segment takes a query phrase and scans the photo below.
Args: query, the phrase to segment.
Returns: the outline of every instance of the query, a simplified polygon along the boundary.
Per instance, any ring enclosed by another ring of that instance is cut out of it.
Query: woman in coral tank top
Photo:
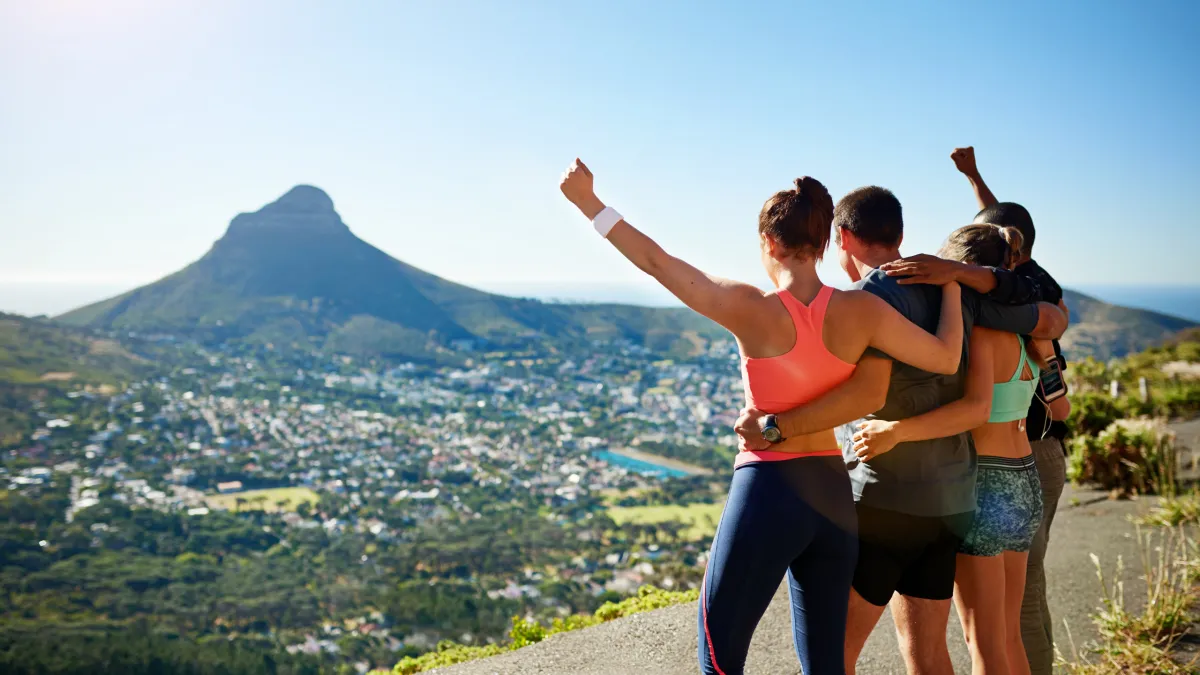
[[[687,306],[731,331],[739,345],[747,403],[766,412],[781,412],[810,401],[849,378],[863,352],[871,346],[925,371],[956,373],[961,355],[963,326],[958,285],[945,285],[938,334],[933,336],[905,319],[884,301],[863,291],[842,292],[823,285],[815,270],[830,238],[833,202],[824,185],[810,177],[795,180],[795,188],[778,192],[766,200],[757,220],[763,266],[777,289],[768,293],[748,284],[710,276],[668,253],[595,196],[592,172],[577,159],[562,177],[561,191],[626,258],[657,280]],[[727,501],[711,548],[699,604],[699,659],[702,672],[723,675],[742,673],[752,633],[786,573],[791,596],[795,648],[806,675],[844,673],[843,652],[846,612],[857,549],[855,514],[849,482],[833,429],[801,437],[778,439],[769,451],[739,453]]]

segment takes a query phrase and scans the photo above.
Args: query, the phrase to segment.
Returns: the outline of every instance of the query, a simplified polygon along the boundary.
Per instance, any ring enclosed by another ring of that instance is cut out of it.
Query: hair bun
[[[1001,235],[1008,244],[1012,255],[1017,256],[1020,252],[1023,246],[1023,235],[1017,228],[1008,226],[999,227]]]
[[[806,198],[812,207],[820,212],[832,215],[833,209],[833,203],[828,191],[820,181],[810,176],[802,176],[794,180],[795,192],[798,197]]]
[[[794,179],[795,190],[799,193],[809,193],[814,196],[827,192],[824,186],[817,180],[809,176],[805,176]]]

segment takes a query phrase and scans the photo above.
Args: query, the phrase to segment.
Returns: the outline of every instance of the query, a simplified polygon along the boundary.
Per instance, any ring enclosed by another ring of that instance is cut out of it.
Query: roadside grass
[[[1158,538],[1138,527],[1136,532],[1146,588],[1145,606],[1141,612],[1131,612],[1126,605],[1124,583],[1121,579],[1124,568],[1123,560],[1118,556],[1116,578],[1111,584],[1106,581],[1097,555],[1091,555],[1102,591],[1102,607],[1093,617],[1100,634],[1100,643],[1086,647],[1083,655],[1077,648],[1067,625],[1067,634],[1073,657],[1068,661],[1059,651],[1058,664],[1068,675],[1182,675],[1196,672],[1200,656],[1183,663],[1174,656],[1173,649],[1197,621],[1196,604],[1200,597],[1200,547],[1184,527],[1161,530]]]
[[[1193,489],[1191,493],[1165,499],[1148,513],[1136,520],[1139,524],[1166,527],[1176,527],[1182,525],[1200,525],[1200,489]]]
[[[1085,483],[1122,495],[1156,494],[1166,497],[1177,496],[1179,455],[1173,434],[1166,430],[1162,420],[1115,420],[1096,435],[1086,434],[1077,435],[1069,441],[1068,476],[1074,483]]]
[[[684,505],[665,505],[622,507],[618,506],[610,507],[607,512],[610,518],[619,525],[633,524],[646,525],[654,525],[669,522],[677,522],[687,527],[680,534],[684,539],[694,541],[710,537],[715,533],[716,525],[720,518],[723,507],[723,503],[693,503]]]
[[[230,510],[262,510],[270,512],[293,511],[303,502],[314,504],[319,501],[319,494],[306,487],[287,487],[248,491],[210,496],[205,500],[209,507]]]
[[[600,624],[617,618],[696,600],[699,594],[699,590],[677,591],[667,591],[649,585],[641,587],[636,595],[616,603],[608,602],[603,605],[593,614],[580,614],[562,618],[555,618],[548,629],[537,621],[514,616],[509,634],[510,641],[503,645],[492,644],[476,646],[458,644],[451,641],[441,641],[436,650],[417,657],[406,657],[396,664],[391,671],[381,670],[372,671],[372,675],[409,675],[516,650],[544,640],[548,636]]]

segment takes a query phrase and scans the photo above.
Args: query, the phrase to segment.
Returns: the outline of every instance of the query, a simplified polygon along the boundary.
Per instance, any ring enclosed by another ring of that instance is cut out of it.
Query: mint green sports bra
[[[998,423],[1016,421],[1026,417],[1039,380],[1040,372],[1039,366],[1028,358],[1024,339],[1018,336],[1021,352],[1021,356],[1015,372],[1010,380],[1004,383],[993,384],[993,396],[989,423]],[[1027,363],[1033,376],[1029,380],[1020,379]]]

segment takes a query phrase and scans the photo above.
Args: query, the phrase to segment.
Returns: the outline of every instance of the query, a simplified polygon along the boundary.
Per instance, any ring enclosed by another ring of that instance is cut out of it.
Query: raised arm
[[[951,155],[957,169],[966,176],[971,184],[979,206],[981,210],[998,203],[998,201],[983,180],[977,168],[973,145],[961,148],[956,148]]]
[[[932,335],[906,318],[880,298],[863,291],[853,291],[867,307],[860,315],[865,322],[870,322],[871,335],[869,344],[894,358],[926,371],[943,374],[952,374],[958,371],[962,354],[963,326],[962,314],[961,290],[956,282],[942,286],[943,297],[937,335]]]
[[[976,428],[987,422],[991,408],[993,376],[993,340],[981,330],[973,334],[969,347],[969,364],[964,397],[958,400],[921,415],[900,421],[870,420],[863,422],[853,437],[855,454],[864,462],[890,450],[900,443],[947,437]]]
[[[856,369],[849,379],[823,395],[801,406],[776,415],[777,424],[783,437],[787,438],[815,433],[835,428],[874,413],[885,405],[890,380],[892,361],[883,357],[866,355],[859,361]],[[752,407],[743,410],[735,425],[741,449],[764,450],[772,446],[761,436],[762,420],[767,414]]]
[[[633,264],[654,278],[688,307],[721,325],[739,337],[753,333],[756,327],[761,325],[764,308],[769,301],[760,289],[743,283],[708,275],[684,261],[669,254],[650,238],[622,219],[605,235],[608,241]],[[563,193],[590,221],[605,209],[605,204],[594,194],[594,180],[591,171],[577,158],[563,177],[560,186]]]

